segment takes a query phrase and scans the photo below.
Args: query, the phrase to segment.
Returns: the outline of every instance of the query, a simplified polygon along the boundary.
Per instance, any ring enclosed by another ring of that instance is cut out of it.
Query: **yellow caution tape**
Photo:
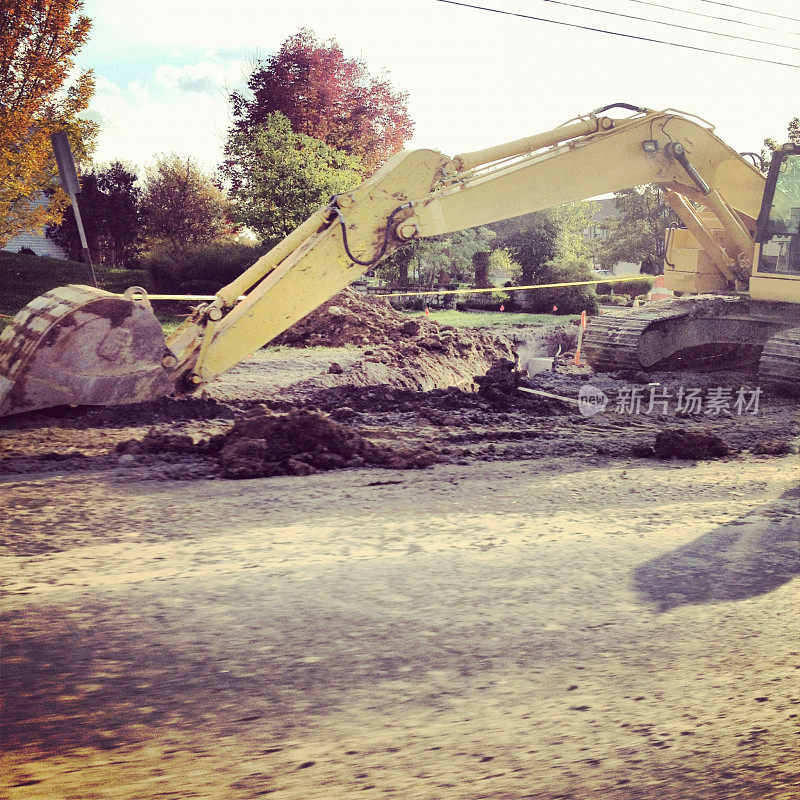
[[[593,285],[603,283],[609,283],[650,280],[652,276],[627,276],[625,277],[609,278],[581,281],[506,287],[497,287],[474,289],[466,289],[431,291],[400,292],[374,295],[381,298],[407,296],[431,296],[435,295],[507,292],[533,289]]]

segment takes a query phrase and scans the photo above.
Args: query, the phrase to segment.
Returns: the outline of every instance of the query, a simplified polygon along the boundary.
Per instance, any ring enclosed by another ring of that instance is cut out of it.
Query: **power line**
[[[750,22],[746,22],[733,18],[723,17],[685,9],[680,9],[670,6],[645,0],[628,0],[630,2],[694,16],[741,25],[754,28],[796,36],[800,36],[800,32],[788,31],[784,31],[779,28],[762,25]]]
[[[800,65],[791,63],[706,48],[648,37],[608,30],[540,17],[462,2],[455,0],[434,0],[434,1],[478,10],[564,26],[598,33],[647,42],[667,45],[695,51],[732,57],[740,59],[800,69]]]
[[[800,23],[800,18],[795,18],[771,12],[758,10],[722,2],[718,0],[699,0],[702,2],[713,4],[751,13],[774,17]]]
[[[800,47],[770,42],[737,35],[673,23],[619,12],[593,8],[561,0],[540,0],[543,2],[603,14],[654,24],[695,32],[713,35],[731,39],[786,49],[800,52]]]

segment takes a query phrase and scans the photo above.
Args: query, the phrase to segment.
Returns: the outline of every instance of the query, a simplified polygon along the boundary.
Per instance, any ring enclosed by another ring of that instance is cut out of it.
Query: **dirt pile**
[[[679,459],[700,460],[723,457],[729,454],[730,450],[727,444],[716,434],[707,430],[669,429],[658,433],[655,440],[654,453],[656,457],[663,459],[675,458]]]
[[[204,453],[209,450],[205,445],[196,443],[191,435],[180,433],[172,433],[159,427],[154,427],[147,432],[142,440],[129,440],[118,444],[116,449],[119,454],[126,455],[141,455],[167,453],[188,454]]]
[[[387,385],[392,387],[423,391],[454,386],[473,389],[473,376],[483,374],[499,358],[513,358],[511,341],[481,330],[458,329],[423,319],[411,319],[382,300],[363,296],[348,288],[275,339],[276,343],[297,346],[339,346],[351,345],[368,346],[360,361],[345,369],[337,363],[332,363],[325,377],[314,379],[314,387],[304,384],[303,389],[347,384],[357,386]]]
[[[306,402],[331,414],[334,419],[348,421],[357,413],[374,413],[413,412],[421,414],[436,424],[445,419],[440,412],[473,411],[492,414],[499,412],[516,411],[553,414],[570,413],[570,408],[566,403],[519,392],[518,386],[534,387],[534,383],[515,368],[514,362],[501,358],[482,375],[476,375],[471,378],[478,386],[477,393],[454,386],[422,390],[384,385],[339,385],[319,389],[307,395]],[[290,403],[278,401],[271,404],[272,409],[283,411],[291,409]],[[569,385],[577,397],[577,388]]]
[[[379,298],[369,298],[349,288],[344,290],[298,322],[275,339],[274,343],[299,347],[361,345],[374,345],[399,341],[405,338],[415,338],[427,326],[394,309],[388,302]]]
[[[235,412],[233,408],[214,399],[192,396],[178,398],[162,397],[155,400],[124,405],[102,406],[62,406],[24,413],[0,418],[0,431],[40,429],[46,426],[74,429],[110,429],[128,426],[172,424],[178,421],[191,420],[231,419]]]
[[[176,434],[157,429],[150,430],[143,439],[127,441],[118,445],[117,452],[123,455],[181,454],[212,457],[216,459],[221,477],[237,479],[268,477],[279,475],[307,475],[323,471],[368,465],[394,469],[420,469],[435,463],[437,455],[432,449],[392,447],[371,442],[349,427],[319,412],[297,408],[284,414],[275,413],[263,407],[238,416],[229,432],[196,442],[187,434]]]
[[[232,429],[220,439],[219,461],[223,477],[232,478],[248,478],[278,475],[306,475],[321,471],[360,466],[367,464],[395,469],[419,469],[433,464],[437,457],[432,451],[392,448],[371,442],[349,427],[317,412],[301,409],[284,414],[275,414],[265,409],[258,409],[237,419]]]

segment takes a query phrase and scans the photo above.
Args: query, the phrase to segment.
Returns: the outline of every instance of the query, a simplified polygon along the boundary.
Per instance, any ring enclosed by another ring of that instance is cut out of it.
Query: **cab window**
[[[780,165],[774,192],[762,244],[759,271],[777,274],[800,275],[800,153],[792,153],[784,156]]]

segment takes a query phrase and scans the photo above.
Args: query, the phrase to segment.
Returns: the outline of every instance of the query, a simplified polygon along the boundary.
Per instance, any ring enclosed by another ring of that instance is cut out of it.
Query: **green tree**
[[[0,0],[0,246],[20,232],[41,229],[45,224],[59,222],[66,200],[65,193],[58,187],[50,137],[54,131],[67,130],[77,160],[81,161],[91,152],[96,125],[77,117],[87,107],[94,90],[91,72],[83,72],[70,82],[75,56],[87,39],[91,25],[90,19],[80,13],[83,7],[82,0]]]
[[[771,138],[764,139],[764,147],[761,151],[761,155],[765,172],[769,167],[772,155],[777,148],[782,144]],[[795,117],[788,123],[786,142],[800,146],[800,117]]]
[[[134,171],[117,160],[107,167],[94,167],[80,177],[81,191],[79,203],[90,252],[95,260],[113,266],[130,266],[136,259],[141,241],[140,220],[140,207],[141,191],[137,184],[137,177]],[[73,210],[70,206],[66,212],[60,225],[47,229],[47,235],[63,248],[72,260],[80,260],[82,250]]]
[[[155,163],[147,169],[142,196],[142,214],[144,231],[147,237],[154,240],[163,240],[176,244],[207,242],[231,234],[230,214],[231,210],[229,201],[212,176],[203,171],[194,157],[184,157],[171,153],[157,157]]]
[[[360,160],[307,135],[293,132],[289,119],[277,112],[267,116],[264,123],[248,131],[232,130],[225,148],[225,162],[220,170],[229,186],[229,193],[234,205],[234,216],[237,222],[254,230],[266,241],[280,240],[293,230],[333,195],[351,189],[361,181],[364,171]]]
[[[572,261],[581,262],[591,257],[592,248],[584,233],[591,223],[592,204],[585,202],[577,202],[541,211],[498,223],[492,226],[499,234],[495,245],[506,249],[513,260],[521,266],[519,280],[520,286],[551,281],[547,276],[547,264],[557,258],[565,267]]]
[[[557,250],[557,241],[560,230],[557,218],[548,211],[543,211],[499,223],[493,226],[498,234],[496,245],[506,249],[514,260],[522,266],[519,278],[520,285],[530,285],[537,282],[537,275],[545,264],[556,256]]]
[[[623,190],[615,193],[615,204],[620,214],[620,218],[609,218],[602,223],[608,235],[599,247],[598,260],[602,267],[609,269],[621,261],[640,263],[642,273],[656,275],[663,273],[664,244],[666,227],[676,221],[674,214],[661,202],[661,192],[657,187],[646,185]]]
[[[585,280],[591,280],[592,246],[584,233],[591,223],[593,206],[590,202],[577,202],[545,210],[499,223],[493,226],[499,232],[495,244],[506,251],[509,265],[519,265],[519,271],[513,279],[517,285],[537,285]],[[549,311],[555,306],[562,312],[594,311],[597,303],[594,290],[591,286],[548,288],[513,293],[512,302],[516,307],[531,311]]]
[[[600,206],[590,201],[580,201],[567,204],[551,209],[547,212],[554,218],[558,227],[558,233],[556,239],[556,253],[555,258],[566,264],[572,261],[577,263],[589,260],[594,257],[596,249],[595,243],[587,238],[586,231],[593,223],[595,210]]]
[[[422,288],[474,280],[473,257],[477,252],[486,252],[497,234],[487,227],[478,227],[434,237],[412,240],[401,247],[377,267],[376,272],[396,288],[406,288],[412,285]]]

